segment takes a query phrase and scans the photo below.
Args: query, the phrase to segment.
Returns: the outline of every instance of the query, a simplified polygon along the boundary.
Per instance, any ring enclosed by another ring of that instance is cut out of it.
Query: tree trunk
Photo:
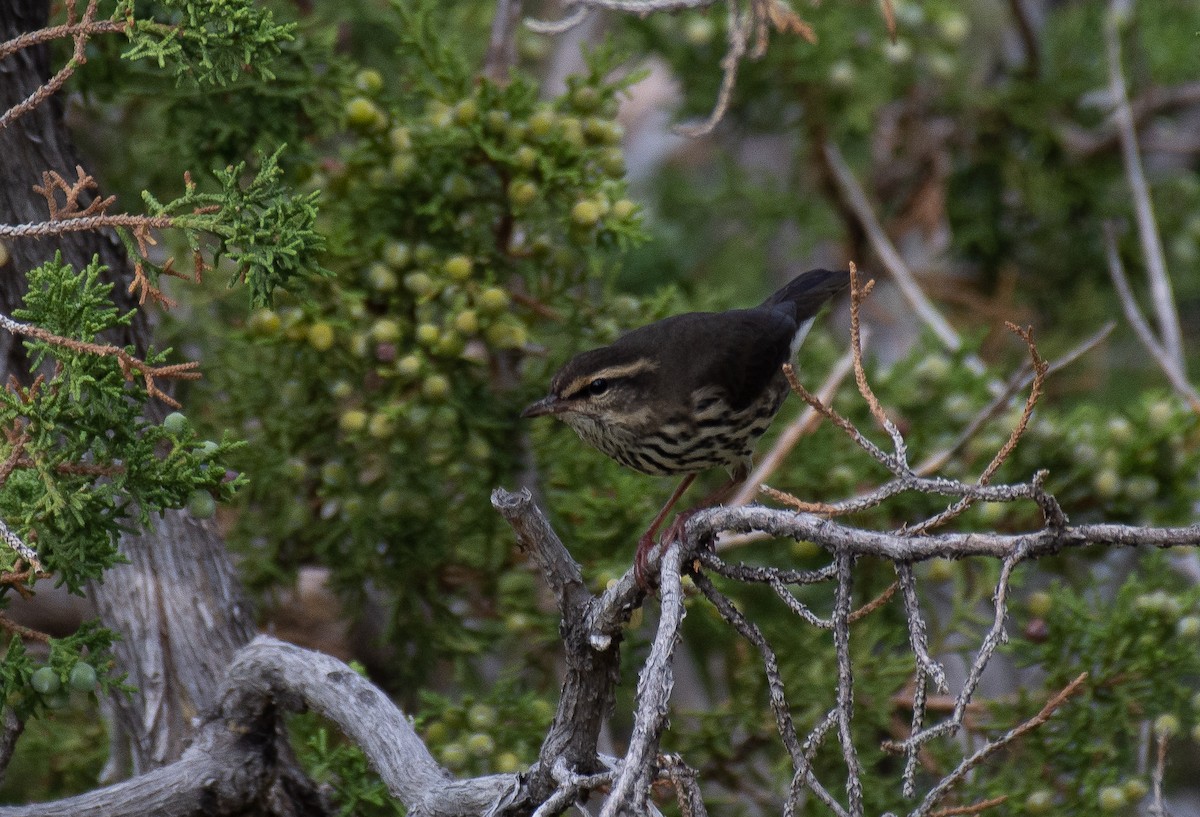
[[[233,566],[213,524],[194,521],[186,512],[167,512],[145,535],[124,537],[120,549],[129,563],[109,570],[102,581],[90,583],[88,590],[104,625],[122,635],[114,650],[136,693],[115,695],[111,702],[125,746],[119,747],[130,759],[133,773],[143,772],[179,758],[193,733],[195,717],[213,703],[219,682],[237,650],[251,640],[255,627]],[[73,180],[79,161],[63,119],[61,102],[54,95],[0,132],[0,223],[20,224],[47,220],[45,199],[33,190],[45,171],[54,170]],[[132,272],[122,245],[113,233],[79,232],[51,239],[15,239],[7,246],[12,259],[0,275],[0,309],[10,315],[26,289],[26,273],[61,250],[64,260],[80,267],[97,255],[109,268],[118,307],[133,308],[127,288]],[[7,110],[33,93],[52,73],[46,46],[34,46],[0,61],[0,110]],[[6,0],[0,3],[0,42],[45,26],[49,4],[43,0]],[[28,361],[21,342],[4,332],[0,338],[0,375],[28,376]],[[132,343],[143,353],[150,340],[151,324],[142,311],[114,342]],[[161,419],[162,405],[148,406],[152,419]]]

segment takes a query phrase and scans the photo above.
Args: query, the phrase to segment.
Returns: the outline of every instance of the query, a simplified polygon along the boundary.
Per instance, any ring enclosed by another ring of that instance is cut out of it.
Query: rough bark
[[[529,554],[555,594],[562,619],[560,626],[566,667],[558,709],[526,783],[528,801],[543,803],[558,787],[553,768],[560,763],[574,774],[589,774],[603,769],[596,752],[603,721],[612,713],[620,671],[620,647],[625,623],[644,595],[634,585],[632,572],[599,597],[588,593],[579,568],[526,489],[514,494],[499,488],[492,493],[492,504],[513,528],[519,546]]]
[[[445,817],[476,817],[512,802],[520,789],[520,776],[506,773],[458,782],[436,763],[405,715],[382,692],[339,660],[261,636],[238,653],[218,690],[214,706],[205,713],[193,743],[176,762],[113,786],[51,803],[0,808],[0,817],[65,817],[86,814],[96,817],[217,817],[260,813],[323,814],[323,806],[310,794],[292,797],[289,810],[281,812],[275,799],[289,781],[276,753],[281,711],[314,710],[330,720],[364,751],[392,793],[408,806],[410,814]]]
[[[136,696],[115,695],[112,703],[127,739],[135,775],[177,759],[193,734],[195,717],[212,704],[216,688],[238,649],[250,641],[254,633],[253,621],[230,561],[212,522],[197,522],[185,511],[168,511],[146,535],[124,538],[120,549],[129,562],[107,572],[103,580],[88,587],[103,623],[123,635],[114,648],[122,669],[129,673],[128,682],[139,689]]]
[[[269,639],[258,649],[249,646],[228,669],[222,684],[214,690],[214,705],[202,715],[194,740],[178,761],[109,787],[54,802],[0,809],[3,817],[65,817],[86,814],[102,817],[132,817],[137,814],[176,817],[261,814],[324,815],[326,810],[312,791],[295,787],[286,757],[277,752],[283,738],[279,733],[280,708],[298,708],[302,698],[281,680],[303,675],[301,667],[311,672],[315,664],[305,656],[317,656]],[[339,693],[335,685],[326,685],[328,695]],[[273,666],[277,658],[283,667]],[[281,803],[281,793],[288,799]]]
[[[193,734],[195,715],[213,705],[218,683],[238,649],[253,637],[253,620],[224,545],[211,524],[199,524],[183,512],[169,512],[144,535],[124,538],[120,549],[130,563],[113,569],[87,589],[105,625],[124,636],[114,649],[121,667],[138,690],[131,697],[120,693],[110,702],[128,746],[115,746],[114,758],[126,753],[135,774],[178,759]],[[0,223],[14,224],[43,221],[48,217],[44,198],[32,189],[49,169],[73,179],[79,159],[63,119],[61,102],[53,96],[0,132]],[[132,273],[123,246],[112,233],[78,233],[50,239],[13,240],[8,247],[12,259],[0,276],[0,309],[10,314],[26,289],[26,272],[61,251],[67,261],[80,266],[96,255],[109,268],[118,307],[132,308],[127,289]],[[0,61],[0,110],[5,110],[31,95],[53,71],[46,46],[35,46]],[[0,42],[45,26],[50,5],[44,0],[9,0],[0,4]],[[22,344],[4,332],[0,338],[0,376],[26,374],[27,363]],[[142,311],[115,342],[132,343],[143,353],[151,339],[151,323]],[[152,404],[147,413],[161,416],[165,407]],[[128,770],[110,768],[110,773],[121,774]]]
[[[0,223],[17,224],[46,221],[48,214],[45,199],[32,188],[42,182],[42,173],[53,170],[72,180],[79,160],[63,120],[62,103],[56,95],[0,131]],[[95,254],[111,271],[117,305],[126,310],[135,305],[127,291],[125,250],[114,233],[75,233],[46,239],[25,238],[6,241],[11,260],[0,272],[0,308],[9,313],[14,305],[19,305],[26,288],[25,273],[62,251],[65,260],[77,265],[87,264]],[[52,73],[48,47],[34,46],[20,51],[0,61],[0,111],[5,111],[29,97]],[[0,42],[45,26],[50,5],[44,0],[10,0],[0,4]],[[0,359],[6,371],[22,377],[28,368],[23,344],[7,333],[0,333]],[[139,312],[128,330],[127,342],[145,342],[149,336],[148,316]],[[81,204],[91,199],[84,195]]]

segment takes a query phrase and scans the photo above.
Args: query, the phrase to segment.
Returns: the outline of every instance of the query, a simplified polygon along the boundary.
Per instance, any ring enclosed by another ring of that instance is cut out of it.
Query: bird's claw
[[[647,531],[639,540],[634,563],[635,579],[639,587],[648,594],[652,593],[656,590],[658,585],[657,576],[649,576],[649,556],[656,543],[652,533]],[[679,513],[658,540],[664,548],[672,542],[684,543],[685,539],[687,522],[694,516],[698,509],[693,509]]]
[[[639,539],[634,562],[634,572],[635,580],[639,588],[648,595],[652,594],[657,588],[656,577],[651,577],[648,573],[649,567],[648,562],[650,552],[656,543],[652,533],[648,532]]]

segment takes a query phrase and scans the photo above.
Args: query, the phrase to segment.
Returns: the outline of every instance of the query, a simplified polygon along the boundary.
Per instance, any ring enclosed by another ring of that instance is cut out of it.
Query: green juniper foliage
[[[587,344],[614,337],[621,324],[643,319],[636,301],[598,297],[616,251],[640,236],[638,212],[625,195],[615,98],[629,80],[608,80],[615,58],[604,48],[592,55],[588,73],[570,79],[563,97],[542,102],[533,79],[517,73],[504,86],[475,79],[457,51],[435,35],[430,5],[399,6],[402,75],[389,83],[374,69],[362,69],[345,90],[345,132],[306,183],[323,194],[320,221],[330,248],[322,263],[336,274],[314,285],[309,300],[286,300],[248,316],[242,336],[223,342],[210,386],[237,397],[217,409],[216,420],[245,428],[254,444],[237,463],[252,479],[233,539],[246,555],[247,576],[262,587],[308,561],[331,565],[335,583],[353,598],[372,588],[385,591],[387,640],[398,649],[395,671],[422,677],[440,656],[473,654],[504,633],[501,621],[453,612],[467,597],[488,597],[516,560],[486,497],[493,486],[511,481],[520,466],[520,408],[543,384],[550,361],[522,364],[535,331],[561,350],[587,332]]]
[[[35,718],[28,721],[5,775],[5,785],[0,791],[0,802],[15,804],[49,801],[69,792],[84,792],[93,789],[104,767],[108,754],[108,743],[104,719],[97,716],[96,705],[90,696],[73,692],[66,698],[66,707],[53,710],[53,716]]]
[[[131,315],[119,313],[110,300],[112,285],[101,281],[102,267],[95,261],[79,272],[58,258],[29,272],[29,291],[14,317],[64,339],[53,343],[40,338],[26,341],[34,370],[46,373],[26,387],[13,380],[0,394],[0,425],[4,430],[3,457],[6,477],[0,485],[0,520],[37,551],[42,566],[57,583],[78,594],[86,580],[98,578],[119,560],[117,541],[122,532],[143,530],[154,513],[195,504],[198,496],[228,500],[242,480],[229,480],[223,463],[237,444],[228,439],[218,443],[201,439],[187,423],[154,424],[142,418],[148,397],[139,368],[128,379],[116,357],[78,348],[79,343],[103,343],[104,332],[127,324]],[[117,635],[89,622],[69,636],[49,639],[48,661],[35,660],[17,634],[9,642],[0,661],[0,708],[12,710],[22,720],[68,705],[70,693],[106,692],[121,683],[108,650]],[[0,608],[7,606],[19,577],[0,584]],[[171,351],[149,351],[141,366],[165,364]],[[0,557],[9,571],[15,567],[16,554],[6,550]]]
[[[428,747],[446,767],[458,774],[478,775],[522,771],[534,762],[554,713],[553,707],[537,692],[522,689],[522,684],[510,679],[497,684],[477,695],[468,694],[456,700],[431,692],[421,693],[421,715],[417,726]]]
[[[27,387],[11,385],[0,394],[0,423],[7,432],[7,457],[19,443],[17,466],[0,487],[0,518],[29,542],[33,531],[42,565],[71,590],[77,592],[85,580],[97,578],[117,560],[116,540],[123,531],[143,529],[155,511],[182,507],[194,491],[208,491],[224,500],[232,496],[237,484],[225,480],[224,459],[237,446],[230,440],[208,444],[189,427],[177,433],[141,418],[147,395],[139,373],[128,380],[116,357],[37,340],[27,341],[35,371],[47,364],[50,374]],[[103,331],[127,324],[130,314],[119,314],[109,298],[112,285],[101,281],[102,268],[96,261],[80,272],[56,258],[30,272],[25,305],[14,317],[70,340],[98,343]],[[167,362],[169,351],[150,351],[143,362],[147,367]]]
[[[253,72],[265,80],[274,79],[270,64],[280,52],[282,44],[293,37],[294,24],[276,22],[271,10],[250,0],[158,0],[148,3],[137,0],[118,0],[110,19],[134,21],[129,33],[129,45],[122,55],[126,60],[152,60],[161,69],[168,69],[179,83],[186,81],[198,85],[226,85],[237,81],[243,74]]]
[[[324,5],[294,24],[282,4],[137,3],[131,58],[114,67],[94,58],[79,77],[96,107],[114,105],[173,150],[129,156],[126,143],[96,143],[118,183],[150,188],[145,206],[182,227],[178,264],[214,235],[232,280],[247,280],[255,306],[204,284],[174,335],[204,349],[207,379],[186,393],[188,412],[156,427],[137,421],[142,381],[125,382],[111,359],[37,347],[64,366],[26,402],[19,391],[5,396],[7,428],[22,417],[40,451],[0,489],[0,518],[34,543],[59,580],[75,587],[113,562],[115,534],[163,506],[209,513],[227,464],[249,475],[230,535],[247,579],[266,600],[303,565],[322,564],[367,624],[383,624],[371,672],[411,704],[434,755],[460,775],[521,769],[534,759],[558,683],[558,629],[540,584],[486,500],[495,485],[513,486],[535,462],[546,508],[595,591],[628,569],[635,541],[671,486],[620,468],[553,422],[521,423],[515,416],[573,351],[611,341],[621,330],[679,310],[752,305],[813,248],[845,242],[847,227],[823,186],[817,152],[824,138],[839,143],[890,223],[920,198],[908,179],[878,172],[928,161],[905,153],[917,122],[955,120],[960,131],[945,145],[951,256],[988,286],[1014,273],[1049,357],[1114,313],[1097,240],[1100,219],[1126,211],[1127,193],[1115,153],[1075,157],[1062,123],[1098,128],[1104,113],[1079,107],[1081,94],[1104,85],[1099,4],[1061,4],[1048,12],[1038,71],[1006,63],[992,46],[999,26],[987,4],[897,2],[900,40],[890,44],[876,10],[852,3],[797,4],[819,44],[774,32],[764,59],[743,63],[731,110],[701,161],[679,162],[640,184],[646,217],[626,189],[617,100],[630,81],[617,48],[601,46],[555,98],[522,68],[501,85],[477,77],[490,11],[484,4],[402,0]],[[1082,670],[1093,672],[1083,691],[1050,721],[983,765],[955,796],[960,804],[1007,792],[1006,814],[1129,812],[1146,787],[1127,746],[1148,722],[1170,737],[1175,759],[1194,754],[1197,600],[1154,559],[1123,589],[1098,588],[1088,577],[1115,557],[1089,549],[1020,568],[1005,658],[1027,667],[1020,694],[979,699],[968,731],[993,736],[1028,718]],[[1081,362],[1053,380],[1024,439],[995,480],[1025,480],[1041,467],[1072,521],[1188,522],[1200,497],[1198,421],[1166,395],[1136,393],[1122,377],[1119,402],[1091,403],[1097,363]],[[664,746],[697,768],[714,814],[769,811],[791,780],[769,711],[760,658],[700,599],[690,597],[680,660],[695,666],[696,697],[677,696]],[[874,390],[904,428],[914,462],[951,444],[1025,352],[978,334],[953,355],[928,336],[891,367],[868,366]],[[912,659],[901,609],[894,600],[852,626],[857,737],[869,813],[906,812],[896,759],[879,746],[907,733]],[[715,99],[725,45],[722,10],[614,21],[614,38],[629,54],[659,53],[682,79],[682,116],[706,115]],[[828,633],[798,622],[769,591],[723,586],[775,645],[801,733],[822,719],[833,703],[834,651]],[[916,570],[934,654],[971,653],[990,621],[998,565],[981,559],[931,562]],[[6,705],[41,713],[90,665],[101,684],[114,683],[102,631],[90,629],[53,645],[47,667],[15,640],[0,665]],[[771,481],[808,500],[843,499],[889,476],[830,424],[821,424]],[[294,719],[296,748],[346,813],[397,813],[360,754],[309,718]],[[1139,87],[1193,78],[1179,69],[1196,9],[1175,1],[1141,6],[1125,34],[1130,82]],[[24,319],[81,340],[110,325],[94,278],[48,266]],[[1172,266],[1194,260],[1200,241],[1195,174],[1151,178],[1155,195],[1179,204],[1160,210]],[[1003,443],[1021,409],[1020,396],[944,469],[949,476],[973,480]],[[808,542],[755,542],[736,551],[743,561],[816,569],[829,558]],[[1027,530],[1042,523],[1034,505],[980,505],[953,522],[957,528]],[[905,495],[847,521],[888,530],[943,509],[946,501]],[[614,734],[626,727],[647,633],[637,618],[624,646]],[[811,387],[841,353],[845,340],[818,329],[804,344],[800,377]],[[892,566],[864,558],[855,568],[855,607],[876,598],[895,578]],[[784,146],[780,168],[747,169],[742,140],[764,137]],[[900,101],[916,107],[898,120],[892,155],[872,156],[880,122]],[[833,404],[882,443],[854,385],[843,386]],[[813,758],[818,775],[836,792],[845,769],[830,741]],[[929,768],[951,769],[962,747],[949,739],[928,746]],[[832,592],[823,585],[798,591],[802,603],[827,616]],[[549,41],[520,31],[521,52],[531,68]],[[57,468],[59,463],[115,464],[123,467],[104,477]],[[250,439],[243,449],[201,440],[228,427]],[[1006,364],[978,374],[963,363],[969,354]],[[177,197],[177,178],[188,167],[198,179]],[[1180,277],[1180,297],[1194,296],[1194,277]],[[792,399],[775,432],[803,408]],[[799,813],[824,814],[810,798]],[[178,156],[169,168],[148,155]]]
[[[296,195],[282,183],[278,159],[283,150],[282,146],[271,155],[262,157],[254,176],[245,182],[246,164],[240,163],[215,172],[219,191],[206,192],[188,178],[184,195],[164,204],[147,191],[143,195],[148,217],[169,217],[171,227],[181,231],[184,242],[198,254],[207,237],[216,237],[217,245],[213,253],[213,265],[226,258],[234,268],[229,284],[245,283],[249,288],[251,301],[256,304],[268,304],[275,289],[284,286],[302,287],[307,277],[327,272],[315,262],[315,256],[324,248],[324,237],[314,230],[319,192]],[[131,256],[142,256],[133,236],[122,230],[122,238]],[[165,270],[146,261],[158,278]]]
[[[289,732],[292,742],[305,762],[307,773],[328,791],[341,817],[398,817],[406,813],[402,805],[390,795],[385,785],[371,769],[362,750],[340,738],[337,732],[332,732],[316,715],[304,714],[289,719]]]
[[[1146,795],[1149,783],[1139,759],[1140,744],[1129,726],[1141,722],[1150,723],[1154,737],[1166,736],[1173,757],[1194,757],[1194,745],[1200,737],[1200,698],[1195,681],[1200,674],[1200,591],[1176,575],[1162,554],[1147,554],[1113,598],[1099,598],[1093,589],[1065,578],[1045,590],[1030,594],[1025,609],[1016,611],[1014,625],[1024,631],[1005,650],[1013,660],[1045,678],[1037,687],[991,703],[986,731],[999,733],[1014,723],[1031,717],[1045,704],[1045,690],[1061,689],[1083,670],[1090,673],[1079,694],[1059,715],[1021,740],[1005,763],[971,782],[971,793],[981,799],[1003,793],[1009,795],[1013,814],[1061,814],[1128,813]]]

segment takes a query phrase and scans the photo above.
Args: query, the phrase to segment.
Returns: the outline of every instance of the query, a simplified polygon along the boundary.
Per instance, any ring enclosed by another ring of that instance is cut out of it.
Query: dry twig
[[[42,567],[38,555],[35,550],[25,543],[22,538],[10,529],[4,520],[0,519],[0,539],[7,547],[13,551],[30,566],[33,571],[40,571]]]
[[[89,0],[81,20],[77,18],[75,0],[66,0],[67,20],[66,24],[25,34],[0,44],[0,59],[28,47],[54,39],[70,37],[74,40],[72,55],[64,66],[49,79],[38,87],[29,97],[0,114],[0,130],[4,129],[17,119],[35,108],[61,89],[77,68],[87,62],[86,46],[92,34],[124,32],[128,30],[129,23],[97,20],[98,0]]]
[[[48,644],[50,640],[50,636],[46,633],[20,624],[12,620],[0,612],[0,629],[10,634],[19,636],[24,639],[38,642]]]
[[[1122,67],[1120,29],[1132,11],[1129,0],[1110,0],[1104,27],[1105,46],[1109,72],[1109,89],[1115,108],[1113,115],[1117,128],[1125,171],[1133,199],[1135,215],[1162,347],[1173,368],[1182,372],[1184,365],[1182,335],[1170,280],[1148,186],[1142,166],[1135,125]]]
[[[25,237],[41,237],[61,235],[71,232],[92,231],[106,228],[127,229],[138,247],[138,254],[134,259],[133,278],[128,288],[129,293],[139,293],[139,306],[148,298],[170,309],[177,304],[151,282],[146,274],[144,259],[149,256],[150,247],[158,244],[150,230],[171,227],[175,222],[171,216],[151,216],[108,213],[108,209],[116,202],[116,196],[93,199],[83,207],[82,198],[99,187],[94,178],[77,164],[77,181],[69,182],[55,170],[43,172],[42,184],[32,188],[46,199],[49,221],[17,225],[0,225],[0,236]],[[194,250],[195,271],[194,280],[199,283],[204,265],[200,250]],[[173,269],[173,258],[163,264],[162,273],[173,277],[186,278]],[[194,186],[189,173],[185,173],[185,182],[190,189]],[[59,193],[64,200],[59,204]]]
[[[0,327],[16,334],[37,339],[72,351],[104,357],[115,357],[122,374],[129,382],[140,376],[148,395],[158,399],[174,408],[179,408],[181,404],[158,387],[158,380],[199,380],[198,361],[158,366],[151,366],[124,349],[113,345],[75,340],[57,335],[39,327],[19,322],[0,314]]]
[[[838,817],[850,817],[847,811],[816,778],[811,765],[811,757],[807,755],[797,735],[774,651],[757,626],[738,611],[731,601],[717,590],[710,580],[701,573],[693,577],[697,586],[723,618],[729,623],[748,641],[758,649],[762,657],[768,684],[770,704],[781,739],[791,758],[795,772],[790,795],[783,812],[786,817],[793,816],[805,789],[811,792]]]
[[[1168,817],[1163,798],[1163,782],[1165,771],[1167,748],[1169,737],[1165,734],[1158,734],[1157,739],[1157,747],[1155,763],[1152,773],[1152,801],[1149,811],[1153,817]]]
[[[1088,672],[1083,672],[1066,687],[1050,699],[1035,716],[1013,728],[1000,737],[991,741],[970,756],[962,760],[957,768],[943,779],[929,791],[919,807],[911,812],[909,817],[925,817],[930,814],[933,806],[973,769],[977,767],[990,756],[1030,731],[1045,723],[1057,710],[1079,691],[1088,676]]]
[[[1140,341],[1175,390],[1189,405],[1194,412],[1200,414],[1200,393],[1191,384],[1182,365],[1175,360],[1156,336],[1140,310],[1125,272],[1116,243],[1114,225],[1108,222],[1105,226],[1105,247],[1110,275],[1119,298],[1122,309]]]
[[[827,141],[823,146],[823,154],[844,201],[853,212],[867,235],[873,249],[901,292],[925,325],[931,329],[948,349],[957,350],[962,346],[961,338],[923,292],[911,271],[886,233],[864,191],[836,144]],[[974,360],[971,365],[982,371],[982,364]]]
[[[1030,391],[1021,415],[1006,441],[996,453],[978,478],[976,484],[982,486],[988,484],[998,469],[1009,457],[1027,428],[1029,420],[1042,393],[1044,382],[1049,366],[1041,357],[1033,341],[1031,327],[1022,329],[1008,322],[1007,327],[1025,341],[1029,350],[1033,375]],[[922,533],[944,524],[965,512],[976,501],[971,496],[965,496],[944,511],[916,525],[906,529],[911,536]]]
[[[630,744],[613,786],[610,798],[600,813],[601,817],[614,817],[626,813],[632,803],[634,813],[644,813],[649,785],[654,775],[653,766],[661,733],[664,729],[673,682],[671,662],[684,612],[680,569],[682,561],[682,542],[668,542],[665,546],[659,573],[661,608],[659,625],[649,656],[639,676],[637,695],[638,700]]]
[[[931,455],[913,468],[916,474],[926,476],[939,470],[965,447],[988,422],[1000,414],[1018,392],[1032,384],[1034,378],[1033,365],[1027,364],[1007,381],[1004,387],[963,429],[955,440],[949,446]],[[1116,324],[1110,321],[1093,334],[1060,357],[1049,363],[1044,376],[1056,373],[1096,347],[1110,335]]]
[[[931,813],[929,817],[958,817],[962,815],[973,815],[1002,804],[1008,800],[1007,794],[988,799],[972,804],[942,808]]]

